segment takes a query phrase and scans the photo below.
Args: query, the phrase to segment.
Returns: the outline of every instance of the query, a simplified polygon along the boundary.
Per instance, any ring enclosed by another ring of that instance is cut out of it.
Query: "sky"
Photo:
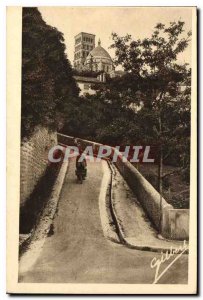
[[[74,51],[74,36],[81,32],[91,33],[96,35],[96,46],[100,37],[101,42],[101,46],[105,48],[108,51],[112,58],[114,58],[114,49],[108,49],[112,42],[111,33],[115,31],[118,35],[123,36],[130,33],[134,39],[150,37],[156,24],[161,22],[167,25],[171,22],[180,20],[185,22],[185,32],[191,30],[192,26],[192,12],[191,8],[175,7],[54,7],[38,7],[46,23],[56,28],[64,34],[66,49],[69,60],[73,63]],[[181,63],[187,62],[191,65],[191,43],[188,47],[178,58]]]

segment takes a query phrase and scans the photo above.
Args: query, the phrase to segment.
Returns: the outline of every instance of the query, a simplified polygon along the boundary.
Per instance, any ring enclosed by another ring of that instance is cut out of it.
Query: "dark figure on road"
[[[79,154],[76,159],[76,170],[75,172],[78,179],[81,184],[85,178],[87,174],[87,165],[86,158],[84,154],[79,153]]]

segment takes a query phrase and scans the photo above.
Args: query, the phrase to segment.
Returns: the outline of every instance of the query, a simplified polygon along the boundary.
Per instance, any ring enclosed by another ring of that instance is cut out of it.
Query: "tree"
[[[127,105],[136,104],[140,102],[144,103],[144,108],[138,113],[141,127],[143,125],[142,118],[145,119],[144,130],[144,135],[148,142],[154,142],[159,145],[159,165],[158,175],[159,179],[160,205],[162,208],[162,170],[164,157],[177,150],[180,158],[180,152],[185,153],[182,158],[182,167],[188,167],[189,154],[190,116],[190,70],[187,64],[182,64],[178,63],[178,55],[186,49],[190,40],[191,32],[184,34],[184,22],[179,21],[177,22],[171,22],[168,27],[161,23],[157,24],[150,38],[132,40],[131,36],[120,37],[115,33],[112,34],[114,43],[110,46],[115,50],[116,59],[114,64],[122,66],[124,70],[128,72],[128,81],[124,78],[120,80],[121,84],[118,85],[118,92],[120,96]],[[184,87],[184,91],[179,90],[182,85]],[[125,80],[125,85],[121,82]],[[140,93],[138,98],[137,92]]]
[[[22,137],[29,136],[37,125],[47,126],[48,128],[56,130],[60,125],[64,118],[64,107],[68,105],[72,98],[77,97],[78,93],[78,89],[73,78],[71,66],[65,54],[65,48],[63,35],[55,28],[48,25],[44,22],[40,13],[37,8],[23,8],[22,41],[22,111],[21,134]]]
[[[135,131],[133,127],[137,125],[134,122],[134,113],[128,108],[121,107],[120,104],[114,101],[110,103],[110,102],[104,100],[101,94],[94,95],[89,95],[85,97],[76,99],[70,104],[66,113],[66,121],[64,126],[62,130],[63,133],[87,139],[114,146],[121,143],[126,144],[131,143],[132,138],[135,138]]]

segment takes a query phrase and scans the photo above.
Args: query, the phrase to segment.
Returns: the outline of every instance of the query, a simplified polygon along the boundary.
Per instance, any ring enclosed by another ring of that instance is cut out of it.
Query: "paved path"
[[[103,170],[102,163],[88,163],[88,176],[86,181],[81,185],[76,182],[74,171],[75,167],[75,162],[71,161],[69,167],[62,190],[57,213],[54,220],[53,227],[53,235],[47,237],[42,249],[38,254],[37,260],[29,269],[24,272],[20,272],[19,277],[20,282],[66,283],[152,283],[154,280],[155,270],[150,268],[150,264],[153,257],[160,258],[162,254],[145,251],[130,249],[121,244],[115,243],[107,239],[104,234],[102,229],[99,205],[99,199],[101,183],[103,175]],[[159,283],[187,283],[187,255],[182,255],[160,279]],[[32,254],[28,250],[27,254],[31,259]],[[22,261],[19,268],[23,270]],[[162,268],[167,267],[164,264]]]

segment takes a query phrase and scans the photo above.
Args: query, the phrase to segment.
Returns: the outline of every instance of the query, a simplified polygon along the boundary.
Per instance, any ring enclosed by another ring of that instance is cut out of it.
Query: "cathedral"
[[[114,67],[112,59],[108,52],[101,46],[101,42],[99,38],[98,44],[95,48],[95,35],[88,33],[86,33],[82,32],[75,36],[75,41],[74,64],[74,68],[79,71],[83,71],[85,70],[97,72],[98,71],[102,71],[106,73],[107,74],[112,74],[114,70]]]
[[[95,46],[95,35],[89,33],[81,32],[75,36],[74,65],[74,69],[78,71],[79,74],[74,77],[80,90],[80,96],[84,96],[88,94],[95,94],[96,92],[93,85],[98,84],[103,85],[106,83],[107,75],[111,77],[111,78],[119,76],[119,77],[123,76],[125,72],[121,71],[115,71],[113,61],[111,57],[107,51],[103,47],[102,48],[100,38],[96,47]],[[84,76],[86,70],[92,74]],[[97,78],[93,73],[97,74]]]

